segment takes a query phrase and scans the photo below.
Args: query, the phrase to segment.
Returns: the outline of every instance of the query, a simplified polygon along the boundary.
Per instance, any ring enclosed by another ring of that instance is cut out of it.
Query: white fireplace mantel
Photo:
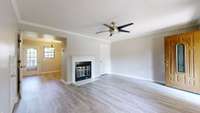
[[[94,81],[95,67],[95,57],[91,56],[72,56],[72,84],[79,85],[81,85]],[[87,61],[91,61],[92,69],[91,74],[91,78],[89,79],[84,80],[76,82],[75,79],[75,70],[76,62],[86,62]]]

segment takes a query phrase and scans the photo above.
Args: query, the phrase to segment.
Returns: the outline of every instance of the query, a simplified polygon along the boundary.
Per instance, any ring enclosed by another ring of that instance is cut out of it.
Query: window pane
[[[33,48],[29,48],[28,50],[27,48],[27,56],[26,54],[27,58],[26,57],[27,60],[27,69],[35,69],[37,66],[37,50]]]
[[[185,48],[184,44],[177,44],[177,66],[178,72],[185,72]]]
[[[45,47],[44,50],[44,57],[47,58],[54,58],[55,56],[55,48],[51,48]]]

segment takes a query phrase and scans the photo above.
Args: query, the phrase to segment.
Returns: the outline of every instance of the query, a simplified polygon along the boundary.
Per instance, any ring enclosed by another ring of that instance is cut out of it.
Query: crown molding
[[[26,21],[22,20],[18,21],[19,24],[26,25],[33,27],[40,28],[53,31],[63,33],[67,35],[67,34],[72,35],[83,37],[85,38],[97,40],[109,43],[112,42],[110,40],[102,39],[97,38],[85,35],[78,33],[65,30],[52,27],[45,25],[43,25],[39,24]]]
[[[60,29],[45,25],[35,23],[26,21],[22,19],[20,13],[16,0],[11,0],[11,4],[13,8],[15,14],[17,18],[18,23],[24,25],[33,26],[31,27],[36,27],[48,30],[59,32],[67,34],[72,35],[78,36],[90,39],[93,39],[109,43],[111,43],[111,41],[109,40],[96,38],[91,36],[86,35],[79,33],[74,32],[65,30],[64,29]]]
[[[17,19],[17,21],[20,21],[21,20],[20,11],[19,13],[19,8],[18,8],[16,0],[11,0],[11,4],[14,11],[15,15]]]
[[[136,35],[133,37],[126,37],[114,40],[111,40],[111,44],[112,43],[125,40],[132,39],[140,38],[153,37],[163,37],[172,35],[182,33],[188,31],[190,31],[200,29],[200,19],[197,20],[188,22],[181,25],[177,25],[162,29],[155,30],[150,32],[145,32],[141,34],[137,35]]]

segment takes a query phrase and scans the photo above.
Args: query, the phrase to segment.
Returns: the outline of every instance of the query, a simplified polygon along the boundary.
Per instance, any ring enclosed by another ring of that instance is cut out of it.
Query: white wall
[[[114,74],[132,77],[140,79],[150,80],[152,81],[163,82],[165,81],[164,72],[165,72],[164,67],[164,38],[167,34],[168,37],[170,35],[188,31],[193,30],[198,28],[195,27],[192,27],[183,29],[175,30],[174,30],[170,32],[165,32],[143,37],[138,38],[134,38],[115,42],[114,41],[111,45],[111,60],[112,74]]]
[[[11,56],[15,56],[15,50],[16,44],[15,46],[16,40],[16,32],[17,30],[15,18],[11,5],[10,0],[1,0],[0,7],[0,46],[0,53],[1,51],[0,60],[0,112],[3,113],[9,113],[11,109],[10,102],[10,81],[9,64],[9,57]]]
[[[68,69],[67,70],[68,72],[67,76],[67,80],[70,81],[72,80],[71,75],[72,77],[72,71],[71,67],[72,65],[71,60],[72,56],[91,56],[95,57],[96,63],[95,77],[97,77],[101,74],[100,70],[101,60],[100,50],[102,45],[108,45],[110,47],[110,43],[104,41],[93,39],[91,39],[79,36],[71,35],[67,35],[67,64]],[[109,55],[106,55],[108,60],[105,61],[108,62],[109,62],[110,57],[110,53],[106,53]],[[106,48],[109,49],[104,51],[110,51],[110,49],[111,48]],[[106,71],[110,71],[108,70],[110,69],[106,70]],[[109,65],[108,67],[110,67]],[[108,72],[104,72],[106,73]]]
[[[112,43],[111,48],[111,60],[112,66],[111,64],[113,74],[124,75],[133,76],[138,78],[142,78],[150,80],[154,80],[163,81],[164,79],[164,67],[163,63],[164,55],[164,42],[162,37],[158,37],[160,38],[144,38],[130,39]]]

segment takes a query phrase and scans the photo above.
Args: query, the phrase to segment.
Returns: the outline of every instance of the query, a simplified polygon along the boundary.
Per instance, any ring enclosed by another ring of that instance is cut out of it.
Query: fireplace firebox
[[[92,66],[92,62],[90,61],[86,61],[84,62],[76,62],[75,65],[75,79],[76,83],[78,81],[89,79],[91,78]]]

